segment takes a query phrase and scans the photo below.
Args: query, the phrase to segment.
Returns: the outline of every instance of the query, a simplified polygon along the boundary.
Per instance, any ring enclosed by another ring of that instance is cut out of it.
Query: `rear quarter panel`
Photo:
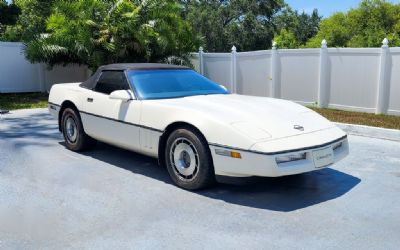
[[[79,83],[65,83],[63,84],[59,84],[53,85],[50,91],[49,98],[49,102],[50,104],[54,104],[60,106],[66,101],[72,102],[80,111],[83,107],[83,102],[86,95],[85,94],[88,90],[84,88],[79,87]]]

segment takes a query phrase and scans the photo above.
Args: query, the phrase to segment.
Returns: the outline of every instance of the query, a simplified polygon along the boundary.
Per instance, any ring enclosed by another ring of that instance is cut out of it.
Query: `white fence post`
[[[237,93],[237,81],[237,57],[236,59],[237,54],[237,50],[235,46],[232,47],[231,60],[231,92],[233,93]]]
[[[388,40],[389,39],[385,38],[382,42],[381,53],[379,75],[377,94],[376,112],[374,113],[379,114],[383,114],[387,113],[389,101],[389,93],[388,89],[389,85],[388,80],[388,73],[387,69],[388,67],[389,49]]]
[[[318,98],[318,107],[323,108],[324,108],[328,107],[329,101],[329,96],[328,89],[329,91],[328,66],[328,53],[327,42],[325,39],[321,42],[320,57],[319,79]]]
[[[280,98],[280,92],[279,71],[278,69],[279,65],[278,58],[278,54],[276,44],[277,43],[273,42],[271,54],[271,81],[270,92],[270,96],[276,98]]]
[[[199,70],[201,75],[204,75],[204,68],[203,55],[204,51],[203,53],[203,47],[199,47]]]

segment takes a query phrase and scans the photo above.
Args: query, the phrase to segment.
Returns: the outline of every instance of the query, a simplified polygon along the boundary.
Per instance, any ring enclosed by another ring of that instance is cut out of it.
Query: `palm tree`
[[[199,40],[192,30],[190,24],[182,19],[180,6],[173,1],[163,0],[132,1],[126,0],[111,1],[101,0],[80,0],[70,1],[58,0],[55,4],[47,23],[47,32],[26,43],[25,55],[32,62],[44,62],[51,66],[59,64],[66,64],[73,63],[86,65],[93,70],[104,64],[119,62],[171,62],[185,64],[189,64],[189,53],[197,48]]]

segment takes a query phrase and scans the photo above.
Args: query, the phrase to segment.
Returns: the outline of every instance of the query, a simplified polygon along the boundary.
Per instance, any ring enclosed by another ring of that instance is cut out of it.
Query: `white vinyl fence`
[[[316,104],[320,107],[327,107],[345,110],[350,110],[377,113],[385,113],[395,115],[400,115],[400,48],[389,48],[387,39],[384,39],[382,48],[328,48],[325,39],[320,49],[277,49],[275,45],[271,50],[247,52],[237,52],[234,46],[231,53],[205,53],[201,47],[198,53],[193,53],[193,63],[197,71],[218,83],[222,84],[234,93],[258,96],[266,96],[291,100],[308,105]]]
[[[78,82],[87,79],[89,72],[86,67],[74,66],[66,66],[68,67],[57,66],[50,70],[43,64],[32,64],[28,61],[26,59],[23,52],[23,43],[5,42],[0,42],[0,93],[32,92],[44,92],[49,91],[53,83],[74,82]]]
[[[320,49],[278,49],[274,46],[272,50],[248,52],[237,52],[234,46],[231,53],[204,53],[202,49],[198,53],[194,53],[193,63],[198,71],[207,77],[225,86],[235,93],[259,96],[267,96],[286,99],[309,105],[316,104],[321,107],[327,107],[340,109],[400,115],[400,48],[389,48],[386,38],[381,48],[328,48],[324,40]],[[53,83],[78,82],[87,79],[90,73],[86,67],[74,66],[63,67],[58,66],[50,70],[43,64],[32,64],[25,59],[23,52],[23,44],[19,43],[0,42],[0,93],[48,91]]]

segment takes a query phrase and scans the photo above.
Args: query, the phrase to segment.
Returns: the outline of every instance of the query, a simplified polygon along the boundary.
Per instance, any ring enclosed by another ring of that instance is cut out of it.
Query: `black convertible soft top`
[[[90,89],[92,89],[95,87],[97,80],[99,77],[102,71],[109,70],[149,70],[158,69],[162,70],[173,69],[182,69],[186,70],[191,68],[185,66],[181,66],[168,64],[146,63],[123,63],[119,64],[112,64],[106,65],[99,67],[95,73],[88,79],[79,86]]]

